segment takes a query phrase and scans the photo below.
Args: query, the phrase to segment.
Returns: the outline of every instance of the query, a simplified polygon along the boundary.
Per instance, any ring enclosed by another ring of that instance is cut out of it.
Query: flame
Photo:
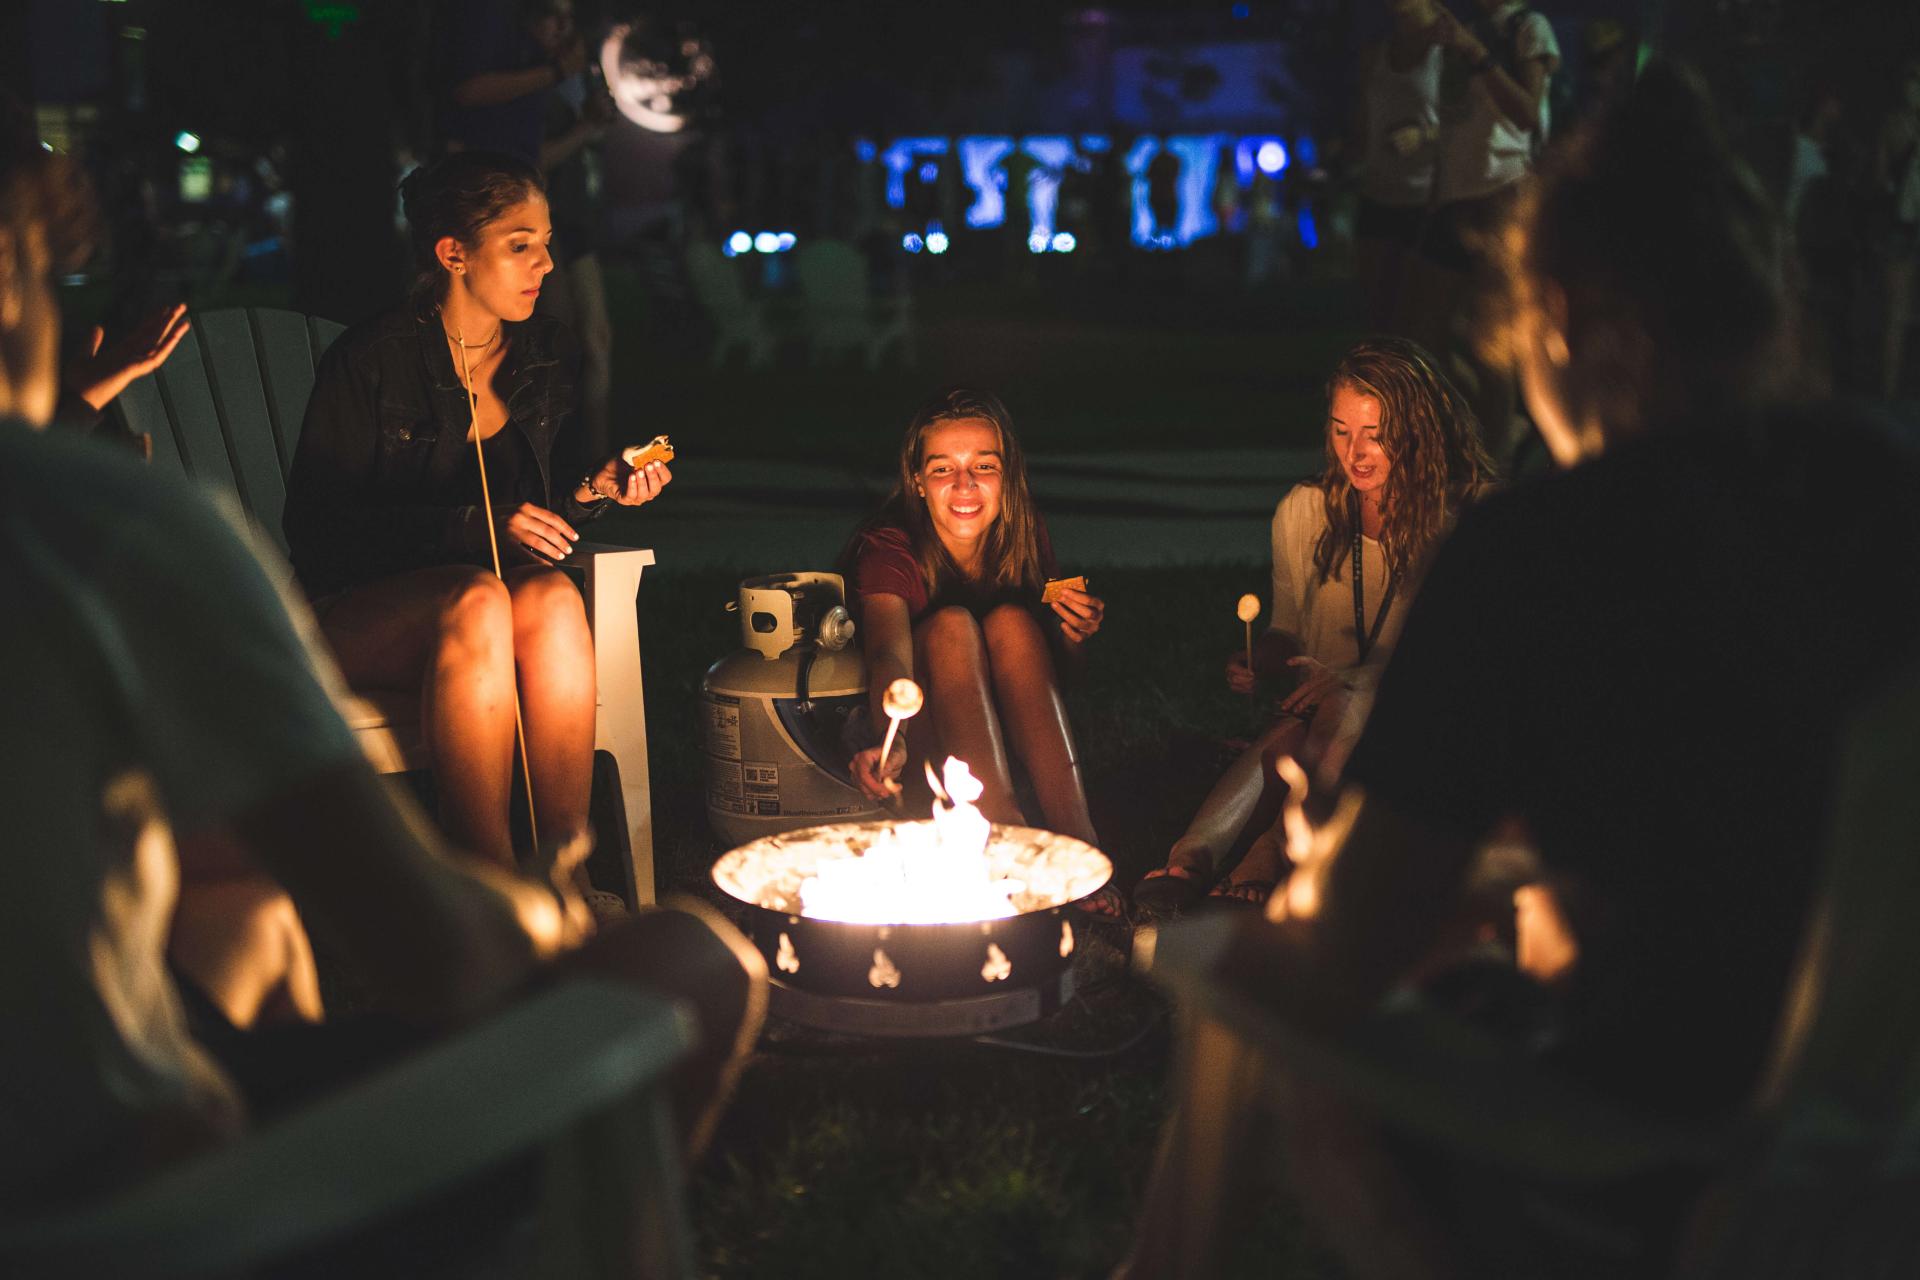
[[[868,973],[869,984],[876,988],[896,988],[900,985],[901,974],[883,950],[876,948],[874,952],[874,962]]]
[[[800,966],[797,955],[788,935],[783,932],[779,935],[776,962],[777,969],[790,974],[798,973]]]
[[[1059,955],[1063,958],[1069,957],[1073,953],[1075,942],[1071,922],[1063,920],[1061,939],[1059,945]]]
[[[982,978],[989,983],[1004,980],[1010,977],[1012,969],[1010,961],[1001,948],[994,944],[989,944],[985,963],[981,971]]]
[[[1005,918],[1018,914],[1011,897],[1027,887],[1020,879],[993,876],[986,853],[992,826],[974,804],[985,790],[962,761],[948,757],[939,789],[946,802],[935,801],[931,824],[901,824],[863,852],[820,862],[799,889],[806,916],[860,923],[928,923]]]

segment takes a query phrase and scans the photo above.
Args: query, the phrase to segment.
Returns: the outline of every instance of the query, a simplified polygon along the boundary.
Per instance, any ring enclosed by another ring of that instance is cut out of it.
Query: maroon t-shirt
[[[908,604],[910,620],[917,623],[935,604],[957,604],[978,610],[1013,598],[1013,594],[1000,589],[969,592],[947,591],[938,602],[931,600],[907,531],[898,525],[881,525],[863,532],[857,540],[854,558],[852,592],[858,613],[868,597],[883,594],[898,596]],[[1046,525],[1040,520],[1035,528],[1043,577],[1053,578],[1057,570]],[[1020,602],[1032,607],[1038,606],[1038,597]]]

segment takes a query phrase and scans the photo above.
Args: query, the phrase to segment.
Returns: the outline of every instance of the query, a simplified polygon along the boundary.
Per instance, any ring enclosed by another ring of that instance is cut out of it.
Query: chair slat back
[[[273,428],[273,414],[267,399],[260,359],[247,312],[230,308],[199,315],[197,325],[217,418],[235,473],[241,499],[254,524],[284,546],[280,528],[286,493],[285,473]]]
[[[281,521],[289,471],[319,358],[345,328],[338,323],[285,310],[234,308],[198,313],[176,353],[153,378],[135,381],[116,402],[129,429],[152,439],[154,464],[236,495],[253,522],[285,550]]]
[[[204,345],[199,334],[200,317],[195,317],[195,326],[188,331],[167,363],[154,375],[186,473],[199,482],[237,494],[245,506],[249,497],[240,485],[228,453],[228,445],[221,427],[213,389],[210,381]]]
[[[114,406],[123,417],[127,428],[134,434],[147,436],[152,443],[152,465],[175,475],[185,474],[185,465],[176,442],[165,404],[155,379],[143,378],[131,383],[114,402]]]

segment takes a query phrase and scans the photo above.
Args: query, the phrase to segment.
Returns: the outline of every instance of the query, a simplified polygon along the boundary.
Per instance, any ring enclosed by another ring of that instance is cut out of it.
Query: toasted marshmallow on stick
[[[877,769],[884,770],[891,748],[902,721],[918,713],[924,705],[924,693],[912,679],[899,678],[889,684],[883,696],[883,710],[889,719],[889,725],[882,746]]]
[[[1260,601],[1256,595],[1249,593],[1242,596],[1237,603],[1236,614],[1245,626],[1246,640],[1246,660],[1248,668],[1252,670],[1251,645],[1251,631],[1253,621],[1258,617],[1261,610]]]

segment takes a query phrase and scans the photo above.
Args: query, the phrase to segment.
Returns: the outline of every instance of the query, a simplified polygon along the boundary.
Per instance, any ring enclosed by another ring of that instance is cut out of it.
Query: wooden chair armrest
[[[658,1079],[695,1041],[691,1020],[676,1006],[628,987],[578,979],[559,985],[254,1135],[174,1168],[106,1201],[65,1213],[0,1226],[0,1273],[21,1274],[184,1276],[222,1273],[323,1242],[562,1133],[584,1117],[618,1104]]]

